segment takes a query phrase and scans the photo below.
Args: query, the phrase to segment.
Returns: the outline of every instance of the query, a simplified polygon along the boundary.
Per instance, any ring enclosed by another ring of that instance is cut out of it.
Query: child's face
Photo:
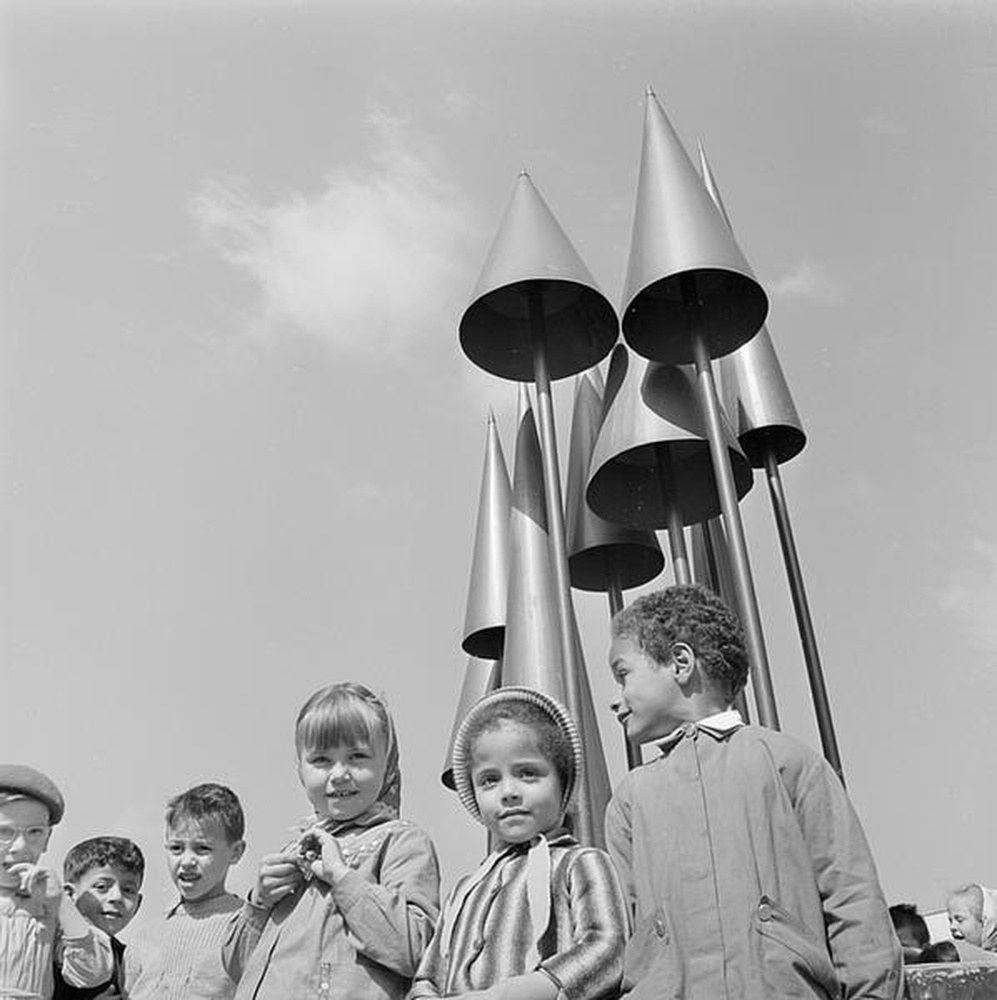
[[[982,924],[980,919],[974,911],[974,902],[970,897],[963,895],[957,895],[950,898],[948,904],[948,911],[950,932],[953,939],[962,940],[975,945],[980,946],[982,942]]]
[[[170,876],[185,901],[203,901],[223,894],[226,890],[225,883],[229,868],[238,862],[245,848],[245,843],[241,840],[229,843],[224,828],[218,819],[205,817],[199,820],[181,818],[175,826],[167,828],[165,845]]]
[[[20,886],[20,875],[11,871],[15,865],[35,864],[47,848],[51,833],[48,808],[36,799],[24,798],[11,800],[0,805],[0,886],[9,888]]]
[[[125,928],[135,915],[141,903],[141,879],[138,875],[115,864],[92,867],[69,887],[78,909],[87,920],[110,935],[116,935]]]
[[[540,751],[536,737],[532,730],[519,723],[503,719],[497,728],[484,731],[475,741],[472,753],[471,781],[483,823],[496,837],[506,843],[523,843],[558,826],[562,818],[561,804],[563,791],[556,768]]]
[[[619,636],[612,641],[609,657],[611,670],[620,690],[620,698],[612,706],[625,727],[628,738],[641,743],[664,737],[684,721],[679,711],[685,699],[669,664],[659,664],[632,639]]]
[[[298,773],[308,798],[318,816],[340,822],[352,820],[364,813],[376,802],[383,786],[387,762],[387,749],[384,738],[376,737],[372,743],[362,742],[321,749],[301,749],[298,762]]]

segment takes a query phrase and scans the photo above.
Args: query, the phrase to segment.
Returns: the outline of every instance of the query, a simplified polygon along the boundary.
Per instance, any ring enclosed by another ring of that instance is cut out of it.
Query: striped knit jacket
[[[453,996],[490,987],[508,978],[537,970],[549,976],[567,1000],[593,1000],[617,996],[622,974],[628,919],[618,879],[607,854],[596,848],[583,848],[564,830],[547,836],[550,852],[550,920],[542,934],[534,929],[528,917],[527,863],[529,844],[511,845],[490,871],[466,895],[458,913],[447,916],[455,902],[460,900],[474,874],[461,878],[449,896],[436,932],[416,974],[408,999]],[[539,964],[526,965],[539,936]],[[445,927],[452,927],[448,942],[443,942]]]

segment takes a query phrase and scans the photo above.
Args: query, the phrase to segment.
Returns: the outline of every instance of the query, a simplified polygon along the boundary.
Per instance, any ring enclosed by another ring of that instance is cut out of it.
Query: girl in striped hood
[[[430,947],[420,966],[408,998],[461,996],[485,1000],[555,1000],[594,1000],[618,995],[628,921],[622,893],[607,853],[579,845],[562,823],[582,766],[581,743],[575,726],[563,707],[543,694],[526,688],[508,687],[485,696],[472,708],[458,730],[452,756],[454,780],[462,803],[488,829],[495,849],[475,872],[459,880],[450,895]]]

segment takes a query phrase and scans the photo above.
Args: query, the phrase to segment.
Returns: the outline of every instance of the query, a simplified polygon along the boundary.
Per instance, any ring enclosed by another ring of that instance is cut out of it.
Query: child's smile
[[[299,758],[299,775],[309,800],[318,816],[340,822],[352,820],[364,813],[377,801],[382,789],[387,763],[387,752],[383,739],[374,739],[373,744],[361,743],[303,750]]]

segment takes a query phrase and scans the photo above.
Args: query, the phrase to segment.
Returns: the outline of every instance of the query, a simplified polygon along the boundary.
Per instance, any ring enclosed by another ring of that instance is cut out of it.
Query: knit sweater
[[[222,942],[243,901],[236,894],[227,893],[205,901],[179,902],[167,911],[164,918],[129,946],[125,954],[126,994],[131,1000],[226,1000],[234,995],[235,985],[223,967],[221,957]]]

